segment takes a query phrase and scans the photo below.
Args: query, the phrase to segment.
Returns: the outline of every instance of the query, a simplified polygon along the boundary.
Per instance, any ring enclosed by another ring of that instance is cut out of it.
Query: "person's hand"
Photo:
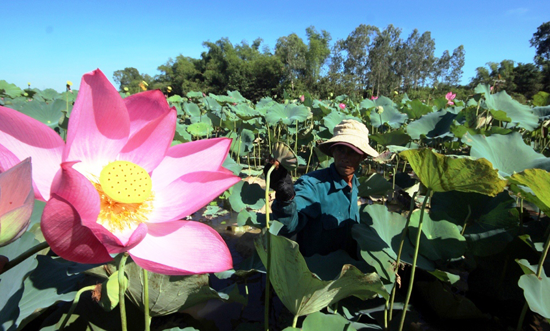
[[[270,188],[276,191],[276,199],[280,201],[289,201],[295,196],[295,192],[290,174],[286,169],[286,168],[279,164],[279,162],[275,160],[271,160],[264,166],[264,174],[266,177],[268,172],[271,167],[276,167],[271,173],[270,180]]]

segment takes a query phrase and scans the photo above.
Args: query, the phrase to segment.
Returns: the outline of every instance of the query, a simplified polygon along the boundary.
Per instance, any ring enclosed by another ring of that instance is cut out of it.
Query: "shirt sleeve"
[[[273,202],[272,209],[273,213],[277,220],[285,225],[281,230],[279,234],[286,236],[291,236],[302,230],[309,221],[319,217],[320,213],[320,203],[319,194],[314,184],[308,176],[302,176],[294,185],[296,196],[290,201],[284,202],[276,200]]]

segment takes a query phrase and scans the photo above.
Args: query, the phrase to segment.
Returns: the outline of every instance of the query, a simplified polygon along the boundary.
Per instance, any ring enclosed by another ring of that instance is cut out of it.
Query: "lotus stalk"
[[[149,289],[148,276],[148,272],[147,270],[142,268],[143,278],[143,295],[144,313],[145,331],[150,331],[150,324],[151,322],[149,306]]]
[[[77,306],[80,298],[81,294],[86,291],[93,291],[96,287],[96,285],[89,285],[91,286],[84,287],[79,290],[76,294],[72,304],[59,329],[60,331],[64,330],[65,327]]]
[[[550,235],[547,235],[545,244],[544,245],[542,253],[539,259],[536,275],[536,277],[540,279],[543,269],[543,265],[546,258],[547,257],[550,246]],[[522,329],[523,323],[526,313],[528,309],[528,305],[527,300],[524,304],[517,326],[516,331],[520,331]],[[549,225],[547,232],[550,231],[550,227]]]
[[[400,245],[397,256],[396,261],[396,274],[397,274],[401,261],[400,259],[405,241],[408,233],[408,228],[410,221],[415,205],[415,199],[418,192],[414,192],[413,196],[411,200],[410,208],[403,231],[401,236]],[[394,287],[392,289],[390,304],[389,309],[389,324],[392,320],[393,311],[394,299],[395,301],[396,285],[398,285],[394,283]]]
[[[271,257],[271,235],[269,231],[270,225],[270,215],[269,196],[270,178],[271,174],[276,167],[274,164],[268,171],[266,175],[265,203],[266,209],[266,224],[267,232],[266,230],[267,238],[267,254],[266,277],[265,299],[264,304],[264,328],[266,331],[269,330],[269,314],[270,292],[270,279]]]
[[[408,290],[407,292],[400,323],[399,331],[403,330],[407,309],[413,289],[415,273],[417,260],[419,252],[420,242],[421,237],[422,233],[422,226],[423,218],[425,211],[425,209],[428,199],[432,197],[433,191],[432,189],[428,189],[422,205],[418,228],[418,231],[415,243],[415,248],[412,265],[410,280]]]
[[[122,331],[127,331],[127,324],[125,304],[125,293],[127,285],[125,277],[124,268],[125,270],[126,261],[128,257],[128,253],[123,253],[120,260],[118,270],[119,294],[119,305],[120,311],[121,325]]]

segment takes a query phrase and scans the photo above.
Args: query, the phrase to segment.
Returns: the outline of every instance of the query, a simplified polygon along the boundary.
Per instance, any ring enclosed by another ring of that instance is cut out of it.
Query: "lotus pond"
[[[550,181],[549,140],[550,106],[544,104],[525,106],[512,99],[505,91],[493,93],[489,86],[480,85],[468,100],[455,100],[453,95],[427,101],[411,100],[405,95],[353,101],[345,94],[326,101],[309,97],[274,99],[267,97],[254,104],[235,90],[221,96],[192,91],[183,97],[150,90],[132,96],[117,92],[98,71],[84,76],[80,90],[57,91],[20,88],[0,80],[0,330],[413,330],[541,330],[550,328],[550,266],[546,258],[550,243]],[[294,240],[276,235],[282,224],[267,213],[274,195],[267,191],[262,167],[277,143],[283,143],[298,155],[294,179],[304,173],[329,166],[331,160],[315,149],[318,142],[331,138],[334,126],[347,117],[363,122],[371,132],[371,143],[382,155],[365,161],[358,172],[361,222],[352,229],[361,253],[355,259],[343,251],[303,258]],[[117,198],[119,186],[108,187],[112,177],[107,166],[112,166],[114,176],[129,174],[115,167],[134,167],[138,177],[130,177],[136,185],[151,186],[150,190]]]

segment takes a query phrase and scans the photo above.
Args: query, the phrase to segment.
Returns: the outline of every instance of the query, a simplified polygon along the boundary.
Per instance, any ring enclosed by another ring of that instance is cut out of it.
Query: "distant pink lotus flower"
[[[377,100],[378,98],[378,96],[373,96],[372,95],[371,100]]]
[[[28,158],[13,167],[1,173],[0,174],[0,247],[7,245],[16,240],[26,231],[29,225],[34,203],[34,194],[32,186],[31,169],[31,162]]]
[[[305,98],[305,96],[303,95],[301,95],[300,98],[299,98],[302,103],[304,102]]]
[[[493,91],[493,86],[490,86],[490,91]]]
[[[339,106],[340,109],[344,110],[346,107],[346,105],[344,103],[340,103]]]
[[[10,108],[0,107],[0,170],[5,170],[28,156],[32,156],[34,184],[36,198],[47,201],[41,220],[41,229],[52,250],[65,259],[81,263],[104,263],[112,260],[111,254],[127,252],[137,264],[149,271],[171,275],[186,275],[227,270],[232,267],[231,255],[225,243],[218,233],[210,227],[199,222],[179,220],[201,208],[240,179],[221,166],[228,152],[232,140],[223,138],[195,141],[170,147],[175,132],[176,110],[169,107],[163,94],[158,90],[145,91],[123,99],[99,69],[83,76],[80,89],[70,117],[66,144],[57,133],[45,125]]]
[[[454,105],[454,102],[451,100],[455,99],[456,95],[457,94],[453,94],[452,91],[448,93],[447,93],[445,97],[448,101],[447,105]]]

